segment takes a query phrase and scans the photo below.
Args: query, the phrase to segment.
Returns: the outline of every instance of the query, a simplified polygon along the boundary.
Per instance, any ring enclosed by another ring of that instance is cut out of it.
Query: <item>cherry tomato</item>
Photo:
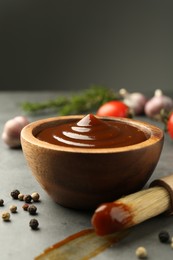
[[[107,102],[100,107],[97,112],[97,115],[100,116],[105,116],[122,117],[128,117],[129,111],[129,110],[128,106],[123,103],[124,102],[118,101],[112,100],[114,101],[111,101]]]
[[[167,123],[167,129],[168,133],[172,139],[173,137],[173,111],[169,116]]]

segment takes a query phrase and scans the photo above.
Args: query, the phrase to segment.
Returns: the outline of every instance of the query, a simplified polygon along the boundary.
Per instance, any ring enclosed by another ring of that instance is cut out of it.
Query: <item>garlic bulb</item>
[[[15,148],[20,147],[21,143],[20,142],[20,135],[22,128],[28,124],[29,123],[28,119],[24,116],[18,116],[11,119],[9,120],[5,123],[2,135],[2,139],[6,145],[10,147],[11,148]]]
[[[139,92],[129,93],[126,89],[122,88],[119,92],[120,96],[123,98],[123,102],[129,107],[134,115],[138,115],[143,113],[144,111],[144,107],[147,101],[147,98],[143,94]]]
[[[159,119],[160,117],[160,113],[162,109],[166,110],[167,111],[171,111],[169,110],[173,109],[173,99],[169,97],[164,95],[162,91],[163,90],[158,89],[156,90],[155,91],[154,96],[147,102],[144,109],[145,113],[147,116],[152,118]]]

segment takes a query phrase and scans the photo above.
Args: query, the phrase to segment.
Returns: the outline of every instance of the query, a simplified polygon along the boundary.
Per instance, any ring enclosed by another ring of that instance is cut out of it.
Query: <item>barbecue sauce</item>
[[[116,232],[120,231],[127,227],[131,224],[133,223],[133,215],[131,211],[130,207],[122,203],[110,202],[111,203],[106,203],[100,206],[95,212],[92,218],[92,224],[94,228],[97,235],[102,236],[110,234]]]
[[[143,141],[147,140],[146,134],[138,128],[126,123],[120,121],[102,120],[98,118],[91,114],[89,114],[81,119],[80,121],[72,121],[72,122],[59,125],[51,127],[48,127],[39,132],[36,137],[40,140],[53,144],[61,146],[71,147],[92,148],[111,148],[122,147],[132,145],[143,142]]]

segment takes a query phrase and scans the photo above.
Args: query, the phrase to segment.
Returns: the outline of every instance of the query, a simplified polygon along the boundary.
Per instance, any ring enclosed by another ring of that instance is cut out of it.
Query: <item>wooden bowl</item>
[[[89,148],[65,147],[52,144],[39,140],[36,136],[40,131],[50,126],[55,126],[76,120],[80,120],[83,116],[64,116],[44,119],[31,123],[23,128],[21,134],[21,143],[24,155],[29,166],[34,176],[46,192],[52,197],[54,201],[63,206],[78,209],[93,209],[102,203],[118,199],[122,196],[138,191],[146,184],[157,164],[161,153],[164,138],[163,131],[157,127],[144,122],[138,121],[132,119],[118,118],[101,118],[107,121],[117,121],[134,126],[144,131],[147,136],[147,140],[138,144],[117,148]]]

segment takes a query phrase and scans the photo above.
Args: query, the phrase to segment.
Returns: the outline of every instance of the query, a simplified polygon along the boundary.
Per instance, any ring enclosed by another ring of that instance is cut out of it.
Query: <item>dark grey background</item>
[[[157,88],[161,88],[168,92],[173,92],[173,0],[163,0],[54,0],[56,1],[48,0],[25,0],[20,1],[8,0],[0,0],[0,90],[75,90],[88,87],[91,83],[101,84],[118,89],[124,87],[130,90],[153,91]]]

